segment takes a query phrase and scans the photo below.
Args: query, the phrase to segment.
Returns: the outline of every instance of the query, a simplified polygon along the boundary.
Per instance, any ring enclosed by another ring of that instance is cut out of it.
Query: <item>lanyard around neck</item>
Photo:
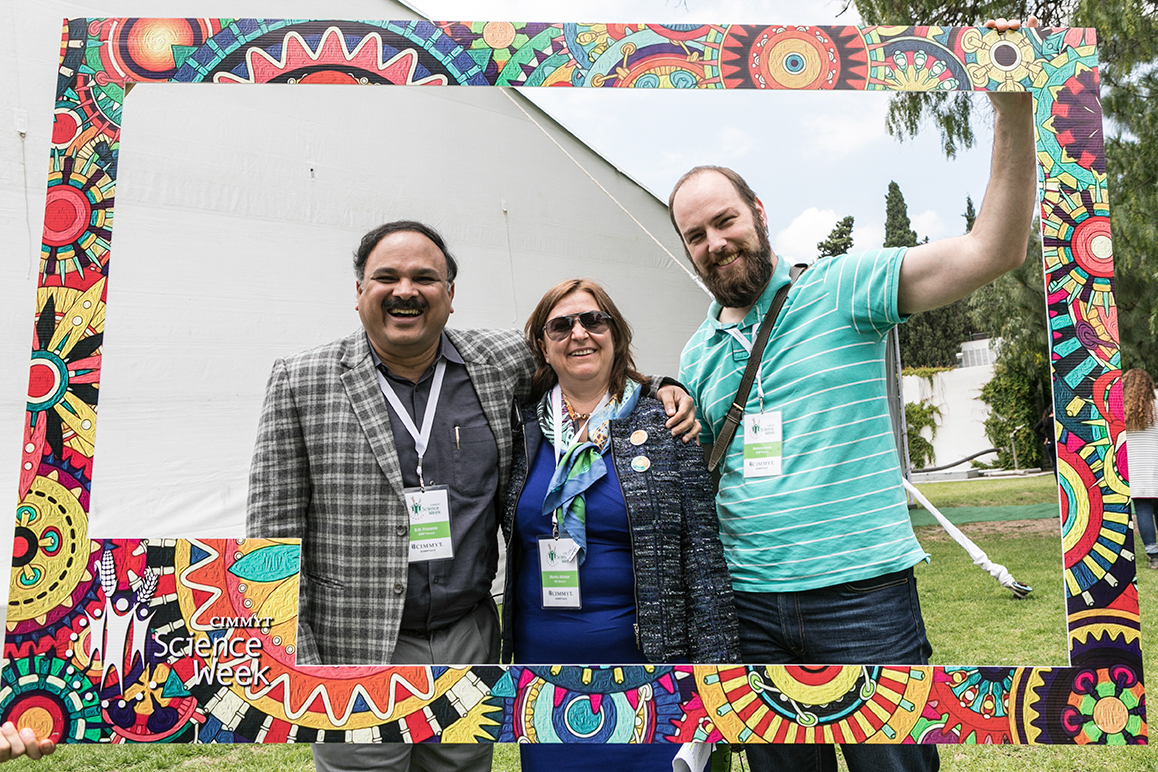
[[[582,433],[581,428],[577,431],[569,444],[564,449],[563,442],[563,421],[562,417],[563,409],[563,401],[561,387],[557,384],[550,393],[550,399],[552,410],[554,455],[556,470],[564,453],[581,444],[579,438]],[[559,539],[559,518],[560,510],[554,510],[552,516],[553,539]],[[610,394],[605,394],[599,403],[591,412],[587,420],[589,427],[590,417],[610,402]]]
[[[554,435],[553,439],[556,468],[565,453],[580,443],[578,438],[582,435],[581,429],[577,431],[570,444],[564,448],[563,443],[562,430],[563,422],[562,418],[563,406],[561,387],[557,384],[551,391],[550,398],[552,407]],[[589,416],[593,415],[610,402],[610,394],[605,394],[599,403],[591,412]]]
[[[432,433],[433,421],[442,387],[446,366],[446,358],[440,358],[436,365],[422,423],[421,430],[417,427],[402,403],[393,386],[379,369],[378,378],[384,394],[406,429],[413,439],[418,460],[417,471],[421,489],[425,488],[422,471],[422,461]]]

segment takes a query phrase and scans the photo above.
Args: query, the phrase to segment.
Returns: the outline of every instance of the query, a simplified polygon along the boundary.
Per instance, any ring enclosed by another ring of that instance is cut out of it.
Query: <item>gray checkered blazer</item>
[[[246,530],[250,537],[302,539],[297,660],[299,664],[383,664],[391,662],[406,596],[409,531],[399,464],[389,417],[363,329],[343,339],[275,362],[268,384],[250,471]],[[447,330],[447,334],[463,359],[498,447],[499,502],[503,497],[512,462],[512,398],[527,399],[534,360],[521,335],[511,330]]]

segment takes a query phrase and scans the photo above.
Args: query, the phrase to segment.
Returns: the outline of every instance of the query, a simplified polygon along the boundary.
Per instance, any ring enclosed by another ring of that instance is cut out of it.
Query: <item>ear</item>
[[[755,200],[755,208],[759,215],[760,225],[766,229],[767,229],[767,221],[764,206],[761,200],[757,197]]]
[[[357,279],[355,284],[356,288],[356,295],[355,310],[359,310],[359,304],[362,292],[362,281]]]
[[[449,300],[451,301],[450,306],[450,313],[454,313],[453,302],[454,297],[455,293],[455,283],[450,283],[448,288],[448,292]]]

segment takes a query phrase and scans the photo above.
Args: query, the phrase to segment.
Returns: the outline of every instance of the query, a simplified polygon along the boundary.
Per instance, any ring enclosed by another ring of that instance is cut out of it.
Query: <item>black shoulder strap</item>
[[[790,282],[782,287],[775,296],[763,320],[755,341],[736,396],[727,414],[719,436],[714,441],[708,463],[709,471],[714,472],[721,462],[742,419],[746,403],[771,331],[789,292],[791,287],[808,266],[804,264],[796,264],[790,270]]]

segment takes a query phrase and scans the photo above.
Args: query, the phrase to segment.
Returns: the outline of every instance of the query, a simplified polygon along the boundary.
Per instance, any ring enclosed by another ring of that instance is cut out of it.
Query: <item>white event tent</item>
[[[327,342],[358,328],[350,256],[362,233],[389,219],[424,220],[441,230],[461,266],[451,326],[520,328],[543,291],[561,279],[584,275],[603,282],[635,328],[637,361],[643,371],[675,374],[681,347],[703,318],[707,297],[692,279],[662,202],[516,92],[496,89],[313,86],[226,86],[167,84],[134,86],[124,106],[102,369],[90,535],[104,537],[239,536],[243,533],[247,472],[265,382],[274,358]],[[0,490],[16,495],[61,22],[63,17],[215,15],[281,17],[418,18],[406,5],[382,0],[345,0],[319,7],[314,3],[241,1],[209,7],[205,2],[10,2],[0,25],[0,91],[0,238],[5,246],[0,267]]]

